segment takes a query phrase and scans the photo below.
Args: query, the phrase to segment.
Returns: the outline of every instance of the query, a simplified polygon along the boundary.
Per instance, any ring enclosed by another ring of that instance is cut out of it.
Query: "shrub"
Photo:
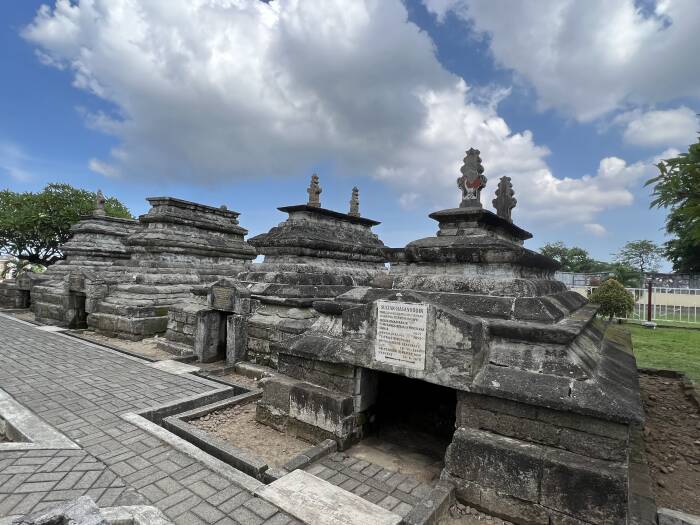
[[[592,292],[589,298],[590,302],[601,305],[598,313],[611,319],[615,316],[620,317],[624,317],[634,309],[634,299],[631,293],[629,293],[619,281],[611,278],[607,280],[599,287]]]

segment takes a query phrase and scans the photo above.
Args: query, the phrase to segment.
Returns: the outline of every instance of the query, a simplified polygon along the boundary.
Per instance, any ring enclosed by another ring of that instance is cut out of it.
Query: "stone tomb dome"
[[[391,251],[390,287],[357,286],[335,298],[312,303],[320,315],[306,332],[272,345],[277,353],[280,376],[267,380],[257,411],[257,420],[302,436],[335,439],[342,449],[371,434],[393,435],[381,427],[390,421],[422,423],[419,433],[430,432],[436,414],[441,416],[439,428],[450,428],[441,478],[453,482],[459,500],[520,524],[589,523],[624,524],[632,521],[628,507],[634,496],[630,489],[633,438],[643,417],[636,368],[629,335],[595,317],[598,308],[553,279],[557,263],[522,246],[530,234],[512,224],[510,215],[515,203],[509,181],[501,181],[496,214],[483,209],[478,196],[487,182],[477,149],[468,151],[458,184],[463,194],[460,207],[431,214],[441,225],[436,236],[412,242],[402,249]],[[427,394],[416,399],[410,394],[423,391]]]

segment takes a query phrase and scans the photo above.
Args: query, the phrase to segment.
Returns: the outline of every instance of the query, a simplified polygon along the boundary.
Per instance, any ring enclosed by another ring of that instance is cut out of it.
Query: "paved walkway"
[[[404,517],[424,498],[430,493],[432,484],[418,481],[414,478],[353,457],[343,453],[335,453],[307,467],[306,471],[343,489],[351,492],[394,513]]]
[[[81,446],[81,450],[0,451],[0,517],[30,512],[87,494],[101,506],[140,504],[154,504],[176,523],[194,525],[201,523],[283,525],[298,522],[267,502],[258,498],[186,455],[141,429],[122,420],[120,415],[214,390],[214,384],[188,375],[175,375],[154,368],[139,360],[56,333],[47,332],[0,314],[0,386],[19,402]]]

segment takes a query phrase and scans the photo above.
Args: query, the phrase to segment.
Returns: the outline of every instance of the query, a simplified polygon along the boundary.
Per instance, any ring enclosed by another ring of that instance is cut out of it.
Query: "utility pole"
[[[654,279],[650,278],[647,283],[647,318],[643,325],[648,328],[655,329],[657,324],[652,321],[652,302],[653,284],[653,280]]]

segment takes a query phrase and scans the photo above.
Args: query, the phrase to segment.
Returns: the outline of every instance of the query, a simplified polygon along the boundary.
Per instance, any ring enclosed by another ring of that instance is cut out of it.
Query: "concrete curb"
[[[147,432],[181,452],[201,463],[238,486],[251,492],[254,492],[265,485],[262,482],[238,470],[205,452],[194,445],[188,442],[142,416],[131,412],[122,414],[121,418]]]

